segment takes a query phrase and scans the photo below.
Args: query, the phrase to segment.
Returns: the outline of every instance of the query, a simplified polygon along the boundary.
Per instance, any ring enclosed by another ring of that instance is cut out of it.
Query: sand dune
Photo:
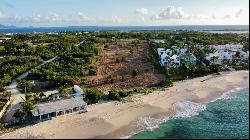
[[[172,116],[176,113],[172,105],[179,101],[187,100],[199,103],[205,104],[221,96],[222,93],[240,86],[248,86],[249,82],[249,71],[237,71],[235,72],[225,72],[220,75],[212,75],[178,82],[174,83],[174,86],[163,91],[156,91],[148,95],[133,97],[134,102],[119,103],[115,102],[111,102],[89,106],[89,112],[84,114],[73,114],[59,117],[49,121],[26,127],[17,130],[6,134],[0,137],[1,138],[77,138],[120,138],[126,136],[130,133],[139,129],[140,129],[136,123],[137,118],[151,116],[157,118],[162,118],[168,116]]]

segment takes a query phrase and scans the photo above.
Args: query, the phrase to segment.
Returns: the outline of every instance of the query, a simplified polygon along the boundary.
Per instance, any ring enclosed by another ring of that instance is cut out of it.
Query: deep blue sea
[[[156,128],[152,130],[143,131],[130,137],[130,139],[248,139],[249,137],[249,88],[244,90],[236,91],[233,93],[228,94],[221,99],[215,101],[208,104],[204,110],[200,112],[196,115],[189,117],[173,118],[161,124]]]
[[[214,31],[218,32],[225,30],[234,30],[234,33],[244,33],[248,32],[249,28],[249,26],[247,25],[199,25],[193,26],[195,25],[191,25],[187,26],[114,26],[110,27],[106,26],[80,26],[60,27],[45,27],[35,28],[31,27],[27,28],[0,28],[0,33],[32,33],[36,32],[40,33],[49,32],[56,32],[75,31],[97,31],[110,30],[129,31],[134,31],[153,30],[185,30],[204,31]],[[230,32],[232,31],[228,31],[226,32]]]

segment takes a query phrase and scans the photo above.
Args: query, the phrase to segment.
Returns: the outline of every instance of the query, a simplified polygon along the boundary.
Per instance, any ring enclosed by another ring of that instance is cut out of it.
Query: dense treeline
[[[102,51],[102,47],[101,45],[93,44],[82,44],[78,46],[73,46],[69,47],[70,49],[60,55],[59,58],[50,63],[43,67],[33,69],[29,75],[28,79],[36,79],[48,81],[52,81],[54,82],[56,86],[60,86],[77,84],[81,84],[85,81],[83,77],[91,68],[89,65],[92,61],[95,58],[100,55]]]
[[[3,90],[3,87],[10,83],[17,75],[22,73],[41,63],[42,61],[42,59],[38,57],[31,56],[29,57],[22,57],[14,56],[12,57],[5,57],[1,59],[0,60],[0,89]]]

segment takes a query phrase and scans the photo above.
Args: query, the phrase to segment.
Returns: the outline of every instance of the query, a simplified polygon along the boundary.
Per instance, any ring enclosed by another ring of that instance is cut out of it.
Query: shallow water
[[[234,91],[234,93],[227,93],[227,98],[221,98],[210,103],[202,110],[198,113],[194,111],[195,114],[193,116],[181,115],[183,114],[187,114],[187,110],[190,110],[190,105],[188,105],[188,109],[177,113],[177,116],[161,124],[156,128],[149,130],[144,131],[139,133],[132,136],[131,139],[192,139],[205,139],[209,138],[216,139],[230,139],[237,138],[235,139],[245,138],[249,138],[249,88],[239,91]],[[184,105],[191,102],[182,102],[178,105]],[[191,105],[191,106],[195,106],[195,103]],[[197,105],[198,107],[203,105]],[[195,107],[191,107],[197,109]]]

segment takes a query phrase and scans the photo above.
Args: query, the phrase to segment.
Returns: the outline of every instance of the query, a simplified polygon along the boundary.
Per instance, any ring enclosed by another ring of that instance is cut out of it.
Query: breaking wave
[[[173,104],[172,110],[173,108],[176,112],[174,116],[170,117],[166,117],[162,119],[158,119],[151,117],[142,117],[137,119],[136,124],[137,122],[137,127],[140,128],[140,131],[134,132],[131,134],[125,137],[121,138],[122,139],[128,139],[134,135],[143,131],[151,131],[159,127],[159,125],[171,119],[184,118],[186,118],[198,115],[200,115],[198,114],[206,109],[206,105],[186,100],[182,100]],[[231,95],[231,93],[240,91],[247,88],[239,87],[234,89],[233,89],[223,93],[220,97],[216,99],[211,101],[212,102],[214,102],[218,100],[223,100],[230,99],[234,96]]]

